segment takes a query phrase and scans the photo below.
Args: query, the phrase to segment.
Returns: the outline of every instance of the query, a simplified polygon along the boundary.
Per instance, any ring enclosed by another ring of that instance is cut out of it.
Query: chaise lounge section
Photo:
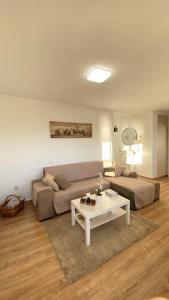
[[[110,188],[115,191],[122,196],[130,200],[130,208],[134,210],[140,209],[151,204],[154,200],[159,200],[160,194],[160,183],[136,178],[132,178],[124,176],[121,176],[117,177],[106,177],[104,178],[110,182]]]

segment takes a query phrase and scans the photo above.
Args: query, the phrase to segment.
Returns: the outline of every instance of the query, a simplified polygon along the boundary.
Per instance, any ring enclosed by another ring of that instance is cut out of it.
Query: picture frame
[[[92,123],[80,123],[68,122],[50,121],[50,137],[53,138],[92,138]]]

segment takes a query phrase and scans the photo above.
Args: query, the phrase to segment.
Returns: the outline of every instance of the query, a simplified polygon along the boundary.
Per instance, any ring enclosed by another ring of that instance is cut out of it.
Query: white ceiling
[[[0,93],[17,96],[85,105],[118,110],[125,109],[152,109],[169,110],[169,0],[163,0],[31,0],[0,0]],[[84,75],[91,66],[99,66],[113,69],[115,73],[108,81],[102,84],[96,84],[86,80]]]

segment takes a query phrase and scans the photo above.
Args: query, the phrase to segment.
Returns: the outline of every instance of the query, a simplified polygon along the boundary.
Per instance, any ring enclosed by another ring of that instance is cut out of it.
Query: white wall
[[[19,186],[18,192],[30,200],[31,195],[31,180],[41,176],[43,167],[49,165],[61,164],[94,160],[98,160],[102,158],[102,142],[108,141],[112,142],[113,122],[113,112],[109,111],[72,105],[57,103],[0,95],[0,201],[7,195],[14,192],[14,187]],[[87,122],[93,123],[93,138],[85,139],[86,138],[72,139],[51,139],[49,129],[49,121]]]
[[[143,163],[142,165],[138,165],[135,167],[137,172],[141,175],[144,176],[152,178],[155,177],[155,169],[156,169],[154,165],[155,161],[155,125],[155,113],[151,111],[147,111],[139,114],[130,113],[132,114],[119,113],[115,113],[115,116],[114,121],[119,130],[118,132],[114,134],[115,159],[116,160],[120,162],[120,154],[119,150],[123,148],[122,135],[123,130],[128,127],[132,127],[136,129],[138,136],[143,136],[144,138],[143,149]]]

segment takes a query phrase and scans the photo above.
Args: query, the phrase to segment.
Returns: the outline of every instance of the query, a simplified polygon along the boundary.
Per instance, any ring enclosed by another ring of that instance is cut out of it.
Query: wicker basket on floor
[[[12,217],[16,215],[22,210],[23,210],[24,206],[24,201],[25,199],[21,197],[14,195],[9,195],[5,200],[0,206],[0,212],[2,216],[7,217]],[[15,198],[19,200],[19,204],[17,205],[13,208],[8,208],[6,207],[7,203],[12,199],[10,198]]]

